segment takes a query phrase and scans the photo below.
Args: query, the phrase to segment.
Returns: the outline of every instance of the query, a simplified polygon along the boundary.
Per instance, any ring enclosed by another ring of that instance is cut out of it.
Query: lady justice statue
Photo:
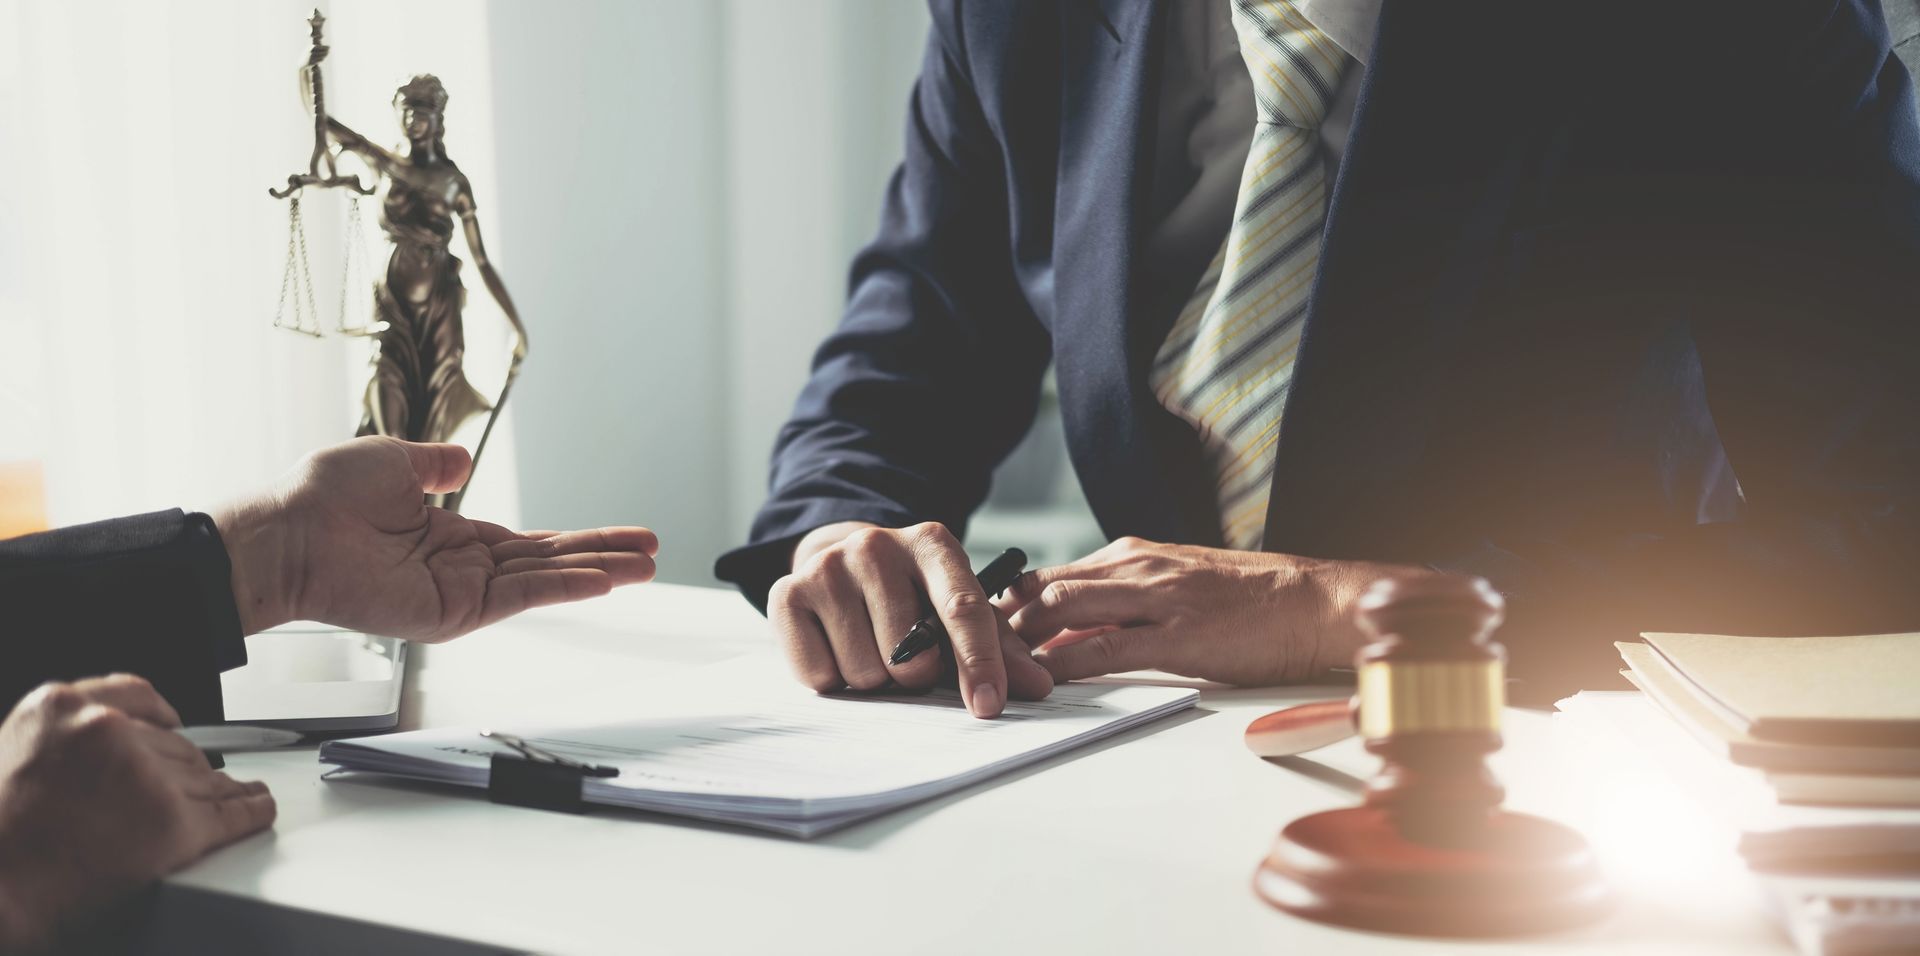
[[[460,280],[461,261],[449,251],[455,215],[461,220],[467,247],[484,284],[515,328],[513,363],[517,367],[526,352],[526,333],[505,287],[486,256],[470,184],[444,150],[443,133],[447,93],[437,77],[421,74],[399,88],[394,98],[409,145],[408,156],[397,156],[329,117],[328,132],[342,147],[358,154],[389,184],[382,205],[381,225],[395,245],[382,280],[375,284],[377,316],[385,324],[374,333],[378,351],[360,434],[381,434],[421,441],[445,441],[465,418],[493,407],[467,380],[462,365],[465,348],[461,314],[466,292]]]
[[[373,285],[377,322],[365,331],[342,328],[343,332],[373,336],[376,350],[358,435],[379,434],[419,441],[448,441],[462,424],[479,413],[491,413],[473,455],[476,465],[526,351],[525,329],[500,278],[486,255],[470,183],[446,153],[443,137],[447,91],[436,76],[420,74],[399,88],[393,100],[409,146],[404,156],[391,152],[326,114],[319,65],[328,50],[321,42],[322,16],[316,11],[312,20],[313,49],[304,78],[312,90],[317,142],[310,174],[289,176],[288,187],[274,196],[294,195],[304,185],[344,186],[366,193],[356,177],[339,177],[322,135],[359,156],[386,186],[380,223],[394,245],[384,274]],[[449,251],[455,216],[460,220],[469,252],[485,286],[513,326],[514,344],[506,382],[498,399],[491,402],[474,388],[464,371],[465,341],[462,314],[466,294],[460,278],[461,261]],[[319,163],[324,156],[330,176],[319,176]],[[451,509],[457,506],[457,493],[441,504]],[[297,204],[291,212],[297,227]]]

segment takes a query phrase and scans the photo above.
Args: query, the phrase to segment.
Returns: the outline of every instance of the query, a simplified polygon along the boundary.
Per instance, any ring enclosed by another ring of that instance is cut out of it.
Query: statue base
[[[1408,838],[1383,808],[1362,806],[1304,816],[1285,827],[1254,877],[1254,889],[1268,903],[1288,913],[1321,922],[1365,930],[1428,936],[1495,937],[1549,932],[1582,925],[1605,915],[1611,899],[1590,849],[1577,833],[1559,824],[1529,815],[1494,810],[1472,836],[1446,846]]]

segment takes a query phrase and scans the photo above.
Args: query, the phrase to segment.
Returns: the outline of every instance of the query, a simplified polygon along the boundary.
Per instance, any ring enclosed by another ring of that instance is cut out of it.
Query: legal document
[[[1010,702],[998,719],[980,720],[967,713],[958,692],[815,695],[791,686],[764,688],[733,703],[686,709],[613,724],[567,728],[502,727],[543,751],[572,760],[615,768],[618,776],[585,779],[581,793],[585,802],[667,813],[808,837],[951,791],[1194,706],[1199,694],[1191,689],[1146,685],[1088,683],[1061,685],[1043,702]],[[465,727],[323,743],[319,759],[343,770],[385,774],[473,787],[487,787],[490,759],[508,748]]]

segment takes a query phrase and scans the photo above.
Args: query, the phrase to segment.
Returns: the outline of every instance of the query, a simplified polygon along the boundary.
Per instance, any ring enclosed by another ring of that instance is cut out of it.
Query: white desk
[[[1314,755],[1334,771],[1317,778],[1259,761],[1240,744],[1248,720],[1309,692],[1206,689],[1199,710],[1015,774],[808,843],[614,811],[577,816],[492,805],[473,793],[361,782],[323,782],[312,749],[229,757],[231,773],[269,782],[281,805],[275,830],[222,851],[172,879],[156,899],[162,918],[212,893],[299,910],[541,953],[860,952],[1339,953],[1343,952],[1790,953],[1730,850],[1701,843],[1697,832],[1640,827],[1638,817],[1672,799],[1649,780],[1616,780],[1563,751],[1548,715],[1510,711],[1506,749],[1494,760],[1515,808],[1556,816],[1592,836],[1624,896],[1617,916],[1590,930],[1517,944],[1447,943],[1344,931],[1289,918],[1255,899],[1248,880],[1274,832],[1294,815],[1355,802],[1337,772],[1366,777],[1374,762],[1352,741]],[[427,648],[404,714],[407,726],[493,726],[618,716],[625,702],[689,668],[768,648],[764,622],[732,592],[651,584],[580,606],[538,612],[448,645]],[[174,947],[184,919],[173,919]]]

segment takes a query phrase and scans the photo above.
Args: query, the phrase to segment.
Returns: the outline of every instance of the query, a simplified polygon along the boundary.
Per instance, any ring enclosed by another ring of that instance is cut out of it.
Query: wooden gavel
[[[1254,889],[1270,905],[1308,919],[1371,930],[1441,936],[1504,936],[1556,930],[1591,921],[1607,911],[1609,892],[1589,848],[1579,834],[1553,821],[1503,809],[1504,790],[1485,767],[1484,757],[1499,748],[1504,699],[1504,650],[1489,637],[1504,615],[1503,599],[1482,579],[1432,573],[1377,581],[1359,603],[1358,624],[1372,639],[1356,656],[1356,692],[1352,699],[1305,704],[1262,717],[1248,727],[1245,743],[1262,757],[1295,755],[1358,734],[1383,765],[1367,784],[1362,805],[1318,813],[1292,821],[1281,831],[1255,874]]]
[[[1401,731],[1498,729],[1504,698],[1504,653],[1487,638],[1503,619],[1504,601],[1483,579],[1435,575],[1378,581],[1358,604],[1358,625],[1372,639],[1356,659],[1357,692],[1348,699],[1320,701],[1295,706],[1255,719],[1245,731],[1245,745],[1261,757],[1284,757],[1312,751],[1361,733],[1373,740]],[[1422,632],[1418,641],[1407,640],[1409,630]]]

